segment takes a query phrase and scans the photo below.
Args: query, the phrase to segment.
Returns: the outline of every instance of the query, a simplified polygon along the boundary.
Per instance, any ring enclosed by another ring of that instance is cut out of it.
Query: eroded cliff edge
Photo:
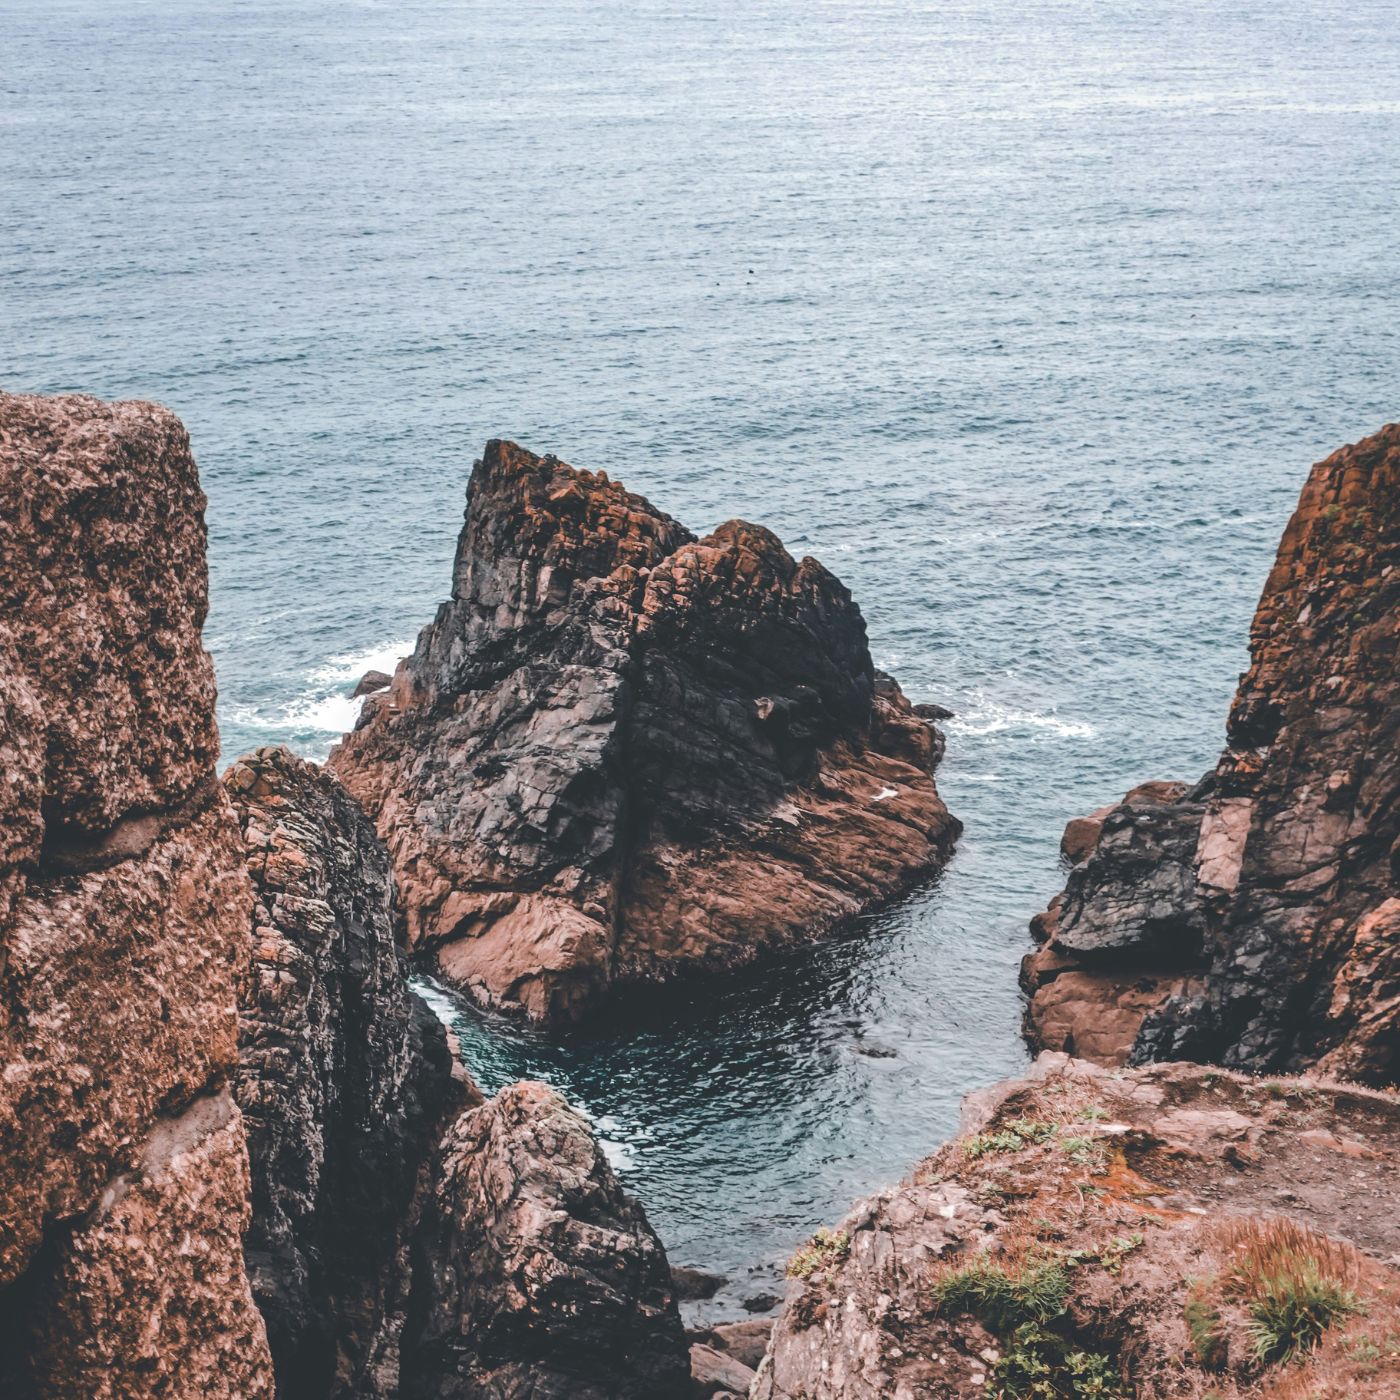
[[[793,1256],[791,1290],[752,1392],[754,1400],[964,1400],[970,1396],[1175,1400],[1336,1400],[1393,1394],[1400,1374],[1400,1116],[1395,1096],[1312,1077],[1263,1081],[1200,1066],[1169,1065],[1114,1072],[1046,1052],[1027,1075],[968,1098],[961,1136],[918,1166],[907,1180],[864,1201]]]
[[[942,736],[871,663],[863,620],[847,589],[814,559],[794,561],[770,531],[734,520],[702,539],[609,479],[493,440],[472,473],[451,594],[387,689],[368,697],[358,726],[329,762],[374,819],[389,848],[404,908],[407,946],[485,1004],[549,1022],[573,1019],[609,987],[740,965],[762,950],[816,937],[940,867],[959,830],[934,788]]]
[[[1151,784],[1067,832],[1067,850],[1079,860],[1062,894],[1034,926],[1045,945],[1027,960],[1028,1032],[1038,1044],[1114,1061],[1186,1058],[1258,1070],[1312,1066],[1374,1084],[1392,1083],[1400,1072],[1400,686],[1397,613],[1400,596],[1400,426],[1392,425],[1314,466],[1283,538],[1250,632],[1251,664],[1231,705],[1225,749],[1215,770],[1194,787]]]
[[[0,920],[0,1390],[16,1399],[194,1394],[239,1400],[272,1395],[265,1333],[245,1276],[241,1237],[248,1219],[248,1166],[241,1121],[228,1085],[237,1059],[237,992],[248,969],[250,900],[237,825],[215,777],[214,675],[199,635],[207,604],[203,499],[185,431],[170,412],[147,404],[0,395]]]

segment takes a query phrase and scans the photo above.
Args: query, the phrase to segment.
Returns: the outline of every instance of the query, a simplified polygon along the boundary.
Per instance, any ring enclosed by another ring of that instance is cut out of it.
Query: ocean
[[[912,696],[954,709],[939,787],[967,832],[944,878],[840,940],[557,1045],[486,1021],[435,991],[488,1089],[525,1073],[555,1082],[590,1116],[675,1258],[731,1277],[713,1311],[772,1288],[790,1249],[948,1136],[961,1094],[1023,1065],[1016,972],[1030,918],[1063,883],[1056,850],[1063,823],[1147,778],[1195,778],[1214,762],[1264,573],[1310,462],[1396,418],[1400,367],[1400,26],[1394,1],[868,0],[864,2],[531,0],[6,0],[0,28],[0,387],[160,399],[188,424],[209,496],[211,616],[225,757],[277,741],[319,758],[354,717],[353,681],[405,652],[447,589],[468,472],[485,439],[499,435],[621,479],[699,532],[735,515],[763,523],[840,574],[864,609],[875,657]]]

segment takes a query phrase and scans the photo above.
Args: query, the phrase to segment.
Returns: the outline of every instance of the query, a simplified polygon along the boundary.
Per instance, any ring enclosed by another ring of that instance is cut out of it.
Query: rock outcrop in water
[[[1392,1083],[1400,1070],[1400,674],[1396,664],[1400,622],[1400,426],[1391,426],[1314,466],[1284,536],[1251,629],[1251,663],[1230,710],[1227,746],[1215,771],[1193,789],[1146,802],[1131,797],[1103,820],[1102,833],[1041,925],[1047,947],[1027,961],[1028,1031],[1040,1044],[1118,1060],[1192,1058],[1265,1071],[1316,1064],[1328,1071],[1374,1083]]]
[[[503,1396],[556,1394],[595,1400],[684,1397],[688,1383],[686,1351],[664,1252],[639,1207],[622,1192],[585,1122],[544,1085],[515,1084],[486,1104],[454,1059],[441,1026],[406,984],[395,940],[389,858],[367,819],[333,776],[279,748],[245,756],[224,778],[242,823],[255,893],[256,979],[244,1005],[238,1093],[248,1124],[255,1215],[245,1243],[255,1294],[267,1318],[280,1395],[301,1400],[496,1400]]]
[[[242,1125],[228,1085],[237,1060],[236,990],[248,966],[250,901],[236,822],[216,780],[213,669],[199,637],[206,608],[204,502],[185,432],[170,412],[147,404],[0,395],[0,1003],[0,1391],[19,1400],[190,1395],[246,1400],[272,1394],[264,1325],[251,1299],[240,1242],[248,1216],[248,1168]]]
[[[1327,1400],[1392,1394],[1400,1372],[1400,1108],[1395,1097],[1312,1078],[1261,1083],[1230,1072],[1176,1064],[1117,1072],[1046,1053],[1027,1077],[972,1096],[964,1107],[963,1135],[917,1167],[907,1181],[872,1197],[794,1256],[790,1292],[752,1392],[756,1400],[963,1400],[972,1395],[1099,1397]]]
[[[332,754],[331,765],[370,813],[389,847],[404,907],[407,947],[487,1005],[555,1022],[573,1019],[609,987],[670,978],[683,969],[727,970],[770,948],[814,938],[940,867],[958,833],[932,782],[943,741],[870,661],[862,618],[845,587],[813,559],[794,561],[770,532],[735,520],[701,540],[616,482],[492,441],[472,476],[451,593],[388,689],[368,696],[358,727]]]

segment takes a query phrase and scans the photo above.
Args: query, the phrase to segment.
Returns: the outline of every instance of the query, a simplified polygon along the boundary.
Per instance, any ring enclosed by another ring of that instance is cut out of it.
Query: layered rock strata
[[[1040,1044],[1133,1061],[1184,1057],[1261,1070],[1311,1065],[1376,1084],[1393,1082],[1400,1067],[1400,775],[1400,670],[1396,664],[1400,570],[1400,426],[1392,426],[1314,466],[1284,536],[1251,629],[1251,662],[1230,710],[1226,747],[1214,772],[1196,788],[1167,800],[1128,801],[1113,811],[1042,928],[1047,947],[1028,964],[1029,1031]],[[1096,1039],[1095,1023],[1106,1016],[1117,1022],[1113,1035]],[[1126,1015],[1125,1004],[1146,979],[1148,985]]]
[[[237,1057],[236,993],[248,962],[250,900],[236,823],[215,778],[214,673],[199,636],[206,608],[204,502],[185,432],[171,413],[148,404],[0,395],[0,901],[0,1391],[18,1397],[270,1396],[272,1379],[264,1332],[245,1274],[240,1240],[248,1218],[248,1167],[241,1120],[228,1088]]]
[[[1136,1396],[1140,1400],[1380,1396],[1400,1383],[1400,1271],[1400,1110],[1395,1097],[1311,1077],[1262,1083],[1230,1072],[1177,1064],[1114,1072],[1047,1052],[1026,1077],[975,1095],[965,1104],[962,1135],[916,1169],[908,1180],[869,1199],[793,1256],[791,1289],[752,1392],[756,1400],[947,1400],[982,1395]]]
[[[770,531],[733,520],[702,540],[599,472],[595,475],[493,440],[472,475],[451,593],[388,688],[367,697],[358,727],[332,754],[331,765],[373,817],[390,850],[404,908],[407,947],[487,1005],[553,1022],[572,1020],[609,987],[670,978],[682,969],[729,969],[768,949],[816,937],[940,867],[959,830],[933,785],[942,736],[871,663],[862,617],[844,586],[813,559],[794,561]]]
[[[238,1093],[248,1124],[253,1173],[253,1221],[245,1243],[255,1292],[266,1317],[282,1396],[477,1400],[552,1394],[599,1400],[682,1397],[688,1383],[685,1345],[664,1252],[639,1207],[623,1193],[584,1120],[541,1084],[514,1085],[486,1103],[458,1064],[440,1024],[407,986],[395,938],[388,855],[366,818],[333,775],[274,747],[242,758],[224,777],[244,830],[255,895],[256,977],[244,1007]]]

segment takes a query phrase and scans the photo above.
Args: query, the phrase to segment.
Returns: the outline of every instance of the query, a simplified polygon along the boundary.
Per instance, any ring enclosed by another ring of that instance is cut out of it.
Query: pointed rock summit
[[[407,948],[486,1005],[555,1024],[575,1019],[608,988],[741,965],[763,950],[812,940],[940,868],[960,831],[933,784],[943,737],[872,664],[860,611],[841,582],[812,558],[795,561],[769,530],[734,520],[702,539],[610,479],[492,440],[472,474],[451,593],[388,688],[367,697],[359,723],[329,760],[388,843],[404,911]]]

